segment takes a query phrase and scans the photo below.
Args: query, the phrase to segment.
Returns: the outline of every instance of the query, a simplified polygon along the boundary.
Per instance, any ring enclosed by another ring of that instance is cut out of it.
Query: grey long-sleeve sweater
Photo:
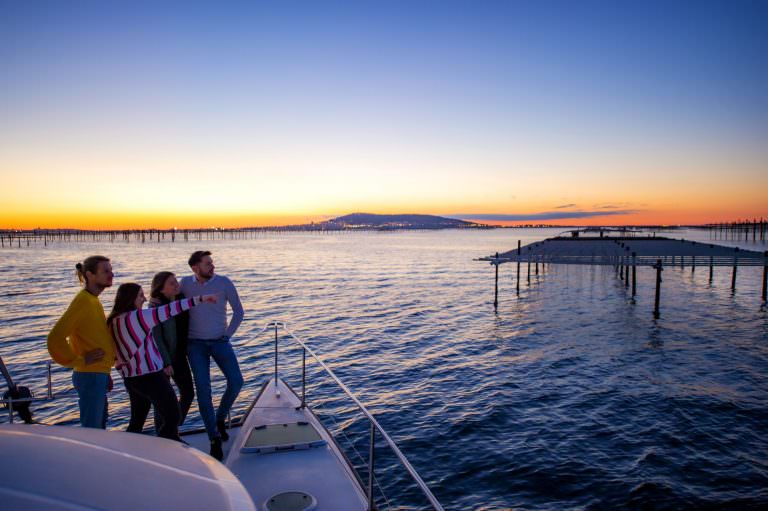
[[[225,335],[230,338],[234,335],[244,316],[244,311],[234,284],[227,277],[215,274],[214,277],[204,283],[200,283],[195,276],[186,276],[180,280],[181,292],[184,296],[196,296],[210,294],[217,294],[219,299],[216,304],[204,303],[191,309],[189,317],[189,331],[188,338],[193,339],[218,339]],[[227,315],[226,306],[228,302],[232,312],[231,321],[227,325]]]

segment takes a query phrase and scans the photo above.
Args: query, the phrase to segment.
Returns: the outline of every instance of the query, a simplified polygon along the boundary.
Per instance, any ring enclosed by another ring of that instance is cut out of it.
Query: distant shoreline
[[[479,224],[471,226],[452,226],[440,227],[418,226],[354,226],[329,228],[325,227],[309,228],[305,226],[290,226],[232,227],[164,228],[93,229],[65,228],[50,228],[18,229],[10,228],[0,229],[0,235],[41,235],[77,234],[81,235],[90,234],[129,234],[152,233],[169,234],[221,232],[365,232],[400,231],[475,230],[510,229],[561,229],[565,230],[590,228],[618,230],[625,229],[641,230],[645,229],[672,230],[692,228],[712,228],[710,224],[698,225],[661,226],[647,225],[607,225],[603,226],[571,225],[531,224],[509,226],[485,224]]]
[[[446,223],[439,217],[434,217],[425,223],[384,222],[378,225],[339,222],[338,219],[322,223],[287,226],[235,228],[224,228],[216,227],[192,229],[99,229],[91,230],[66,228],[48,229],[0,229],[0,248],[22,247],[22,243],[27,247],[40,244],[46,246],[50,243],[95,242],[155,243],[165,242],[182,242],[211,240],[247,240],[261,234],[307,233],[312,234],[336,234],[360,232],[390,233],[407,231],[482,230],[505,229],[557,229],[560,233],[585,229],[592,232],[605,231],[632,233],[653,231],[660,232],[684,229],[698,229],[710,231],[714,236],[733,239],[750,239],[764,241],[768,232],[768,222],[751,222],[691,225],[661,226],[657,225],[629,226],[571,226],[544,224],[531,224],[511,226],[488,225],[448,219]]]
[[[737,225],[753,225],[752,222],[738,224],[730,223],[696,224],[686,225],[603,225],[599,226],[583,225],[524,224],[520,225],[505,225],[477,224],[470,226],[362,226],[328,227],[300,225],[245,227],[204,227],[182,228],[155,228],[97,229],[86,229],[62,227],[58,228],[41,228],[28,229],[6,228],[0,229],[0,234],[5,235],[27,234],[31,235],[86,234],[127,234],[148,233],[175,234],[198,232],[339,232],[372,231],[440,230],[478,230],[501,229],[560,229],[567,230],[576,229],[645,230],[649,229],[664,230],[695,229],[710,229],[722,226],[732,228]]]
[[[172,228],[85,229],[69,228],[0,229],[0,234],[7,236],[81,236],[85,235],[100,236],[108,235],[112,237],[138,235],[148,236],[169,235],[174,238],[178,235],[188,237],[190,233],[234,233],[283,232],[333,232],[366,231],[437,230],[454,229],[560,229],[567,230],[587,228],[592,229],[630,230],[635,229],[671,230],[688,228],[729,229],[759,228],[764,232],[767,224],[765,219],[692,225],[612,225],[592,226],[573,224],[565,225],[561,224],[533,223],[510,225],[489,224],[427,214],[388,214],[352,213],[324,221],[301,224],[270,226],[230,227],[215,226],[178,229]]]

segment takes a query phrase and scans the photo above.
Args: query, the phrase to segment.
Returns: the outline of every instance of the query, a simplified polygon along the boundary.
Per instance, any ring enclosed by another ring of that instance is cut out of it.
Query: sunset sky
[[[492,222],[599,224],[698,223],[768,216],[768,1],[434,1],[218,3],[114,2],[33,2],[0,0],[0,228],[67,227],[92,228],[230,226],[300,223],[354,212],[435,214]]]

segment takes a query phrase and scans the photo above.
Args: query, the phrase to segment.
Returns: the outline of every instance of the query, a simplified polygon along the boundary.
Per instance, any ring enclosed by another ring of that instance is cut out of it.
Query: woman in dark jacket
[[[173,379],[179,391],[180,425],[183,424],[194,398],[194,387],[190,368],[187,357],[187,343],[189,319],[189,312],[185,312],[167,321],[158,325],[153,328],[153,335],[163,360],[165,374]],[[182,297],[179,291],[179,284],[174,274],[170,272],[164,271],[156,274],[152,281],[150,306],[155,307],[169,303]]]

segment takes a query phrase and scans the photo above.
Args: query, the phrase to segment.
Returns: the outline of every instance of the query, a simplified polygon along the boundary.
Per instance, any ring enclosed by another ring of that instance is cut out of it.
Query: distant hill
[[[320,223],[331,229],[435,229],[458,228],[473,228],[482,227],[482,225],[471,222],[431,215],[415,214],[385,215],[365,213],[354,213],[339,217]]]

